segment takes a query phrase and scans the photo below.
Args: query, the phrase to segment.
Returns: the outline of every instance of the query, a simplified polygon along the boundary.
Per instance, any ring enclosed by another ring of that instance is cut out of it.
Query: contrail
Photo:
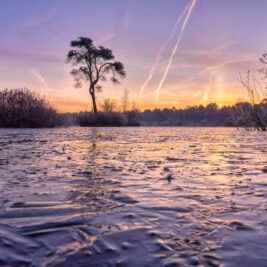
[[[208,86],[205,91],[205,92],[201,101],[201,103],[207,102],[209,97],[209,92],[210,94],[211,87],[214,81],[215,75],[216,74],[212,71],[210,74]]]
[[[143,93],[144,89],[145,89],[152,78],[157,67],[161,59],[163,53],[167,45],[172,39],[176,31],[176,30],[184,16],[187,10],[189,9],[190,3],[184,8],[184,9],[182,13],[178,18],[171,33],[170,34],[167,40],[160,48],[156,56],[155,62],[154,63],[151,68],[148,76],[140,90],[139,97],[141,100]]]
[[[48,87],[48,85],[46,81],[42,75],[41,74],[39,70],[37,69],[32,69],[31,72],[45,87]]]
[[[155,101],[157,102],[159,97],[160,91],[164,83],[170,67],[172,63],[173,58],[178,48],[182,38],[186,25],[191,14],[194,6],[196,2],[196,0],[192,0],[190,3],[190,5],[184,21],[182,25],[182,27],[177,39],[177,41],[174,47],[170,57],[169,61],[162,78],[156,91]]]

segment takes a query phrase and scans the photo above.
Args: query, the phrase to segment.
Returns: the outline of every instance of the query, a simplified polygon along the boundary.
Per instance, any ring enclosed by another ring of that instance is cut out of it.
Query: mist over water
[[[266,176],[267,156],[266,134],[226,128],[78,128],[36,130],[0,129],[0,266],[180,266],[202,265],[207,266],[266,266],[267,258],[267,180]]]

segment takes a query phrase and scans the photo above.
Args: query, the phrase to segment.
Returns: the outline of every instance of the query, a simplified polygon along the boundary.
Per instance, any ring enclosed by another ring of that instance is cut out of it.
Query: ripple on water
[[[267,266],[266,217],[266,164],[267,144],[262,142],[265,138],[264,133],[242,133],[234,129],[218,128],[152,128],[77,128],[30,130],[17,129],[9,130],[0,129],[0,190],[0,266],[169,266]]]

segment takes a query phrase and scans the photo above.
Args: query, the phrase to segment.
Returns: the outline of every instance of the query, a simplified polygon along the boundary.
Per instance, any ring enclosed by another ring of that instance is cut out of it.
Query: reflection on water
[[[265,133],[245,132],[233,129],[213,128],[70,128],[49,130],[0,130],[0,265],[15,266],[188,266],[196,265],[213,266],[267,266],[267,178],[263,168],[267,165],[267,143]]]

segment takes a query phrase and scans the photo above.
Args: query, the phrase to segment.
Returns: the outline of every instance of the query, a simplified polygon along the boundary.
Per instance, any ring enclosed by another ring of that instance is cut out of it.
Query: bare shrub
[[[114,112],[116,108],[116,102],[114,100],[107,98],[105,99],[104,100],[102,106],[103,111],[108,113],[110,112]]]
[[[6,127],[29,128],[54,127],[62,124],[62,118],[50,104],[46,100],[36,93],[29,90],[25,88],[19,89],[7,89],[0,91],[0,127]]]
[[[267,123],[266,119],[267,117],[267,103],[263,101],[257,104],[252,104],[248,102],[238,103],[234,106],[233,107],[231,116],[233,122],[235,126],[244,128],[248,130],[256,129],[260,131],[266,131]]]
[[[254,128],[261,131],[267,131],[267,101],[266,97],[267,91],[266,93],[267,88],[262,86],[262,82],[259,81],[249,70],[245,78],[240,75],[240,81],[247,91],[249,99],[249,103],[243,104],[238,105],[233,116],[235,121],[235,125],[244,127],[248,129]],[[267,80],[267,53],[264,53],[260,59],[261,67],[259,71],[260,74],[263,75],[262,78],[263,82]]]
[[[122,95],[121,102],[122,112],[127,112],[129,104],[129,94],[128,90],[125,89],[124,92],[123,97]]]

